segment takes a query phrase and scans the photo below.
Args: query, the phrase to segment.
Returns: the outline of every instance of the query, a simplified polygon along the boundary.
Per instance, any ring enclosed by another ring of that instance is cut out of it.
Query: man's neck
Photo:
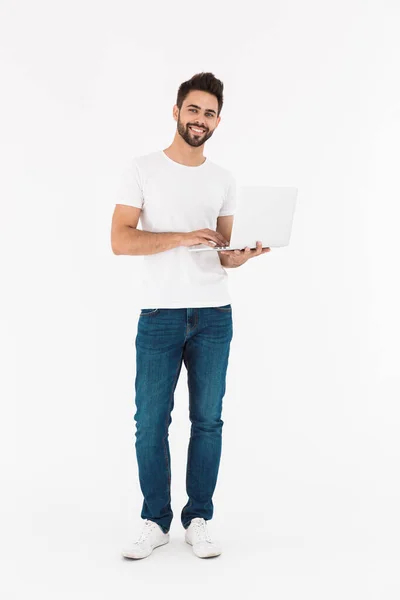
[[[186,166],[199,166],[204,163],[206,159],[203,154],[204,145],[200,146],[202,147],[194,148],[190,147],[189,145],[182,141],[182,145],[178,140],[174,140],[174,142],[168,147],[164,151],[167,156],[176,162],[177,162]]]

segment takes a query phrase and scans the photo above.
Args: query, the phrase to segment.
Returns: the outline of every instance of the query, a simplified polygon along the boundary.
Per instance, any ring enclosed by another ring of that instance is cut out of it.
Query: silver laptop
[[[263,247],[280,247],[289,245],[298,190],[296,187],[246,186],[238,186],[237,197],[237,209],[235,214],[229,246],[210,246],[206,244],[198,244],[188,247],[188,251],[225,250],[243,249],[247,246],[252,249],[256,249],[257,240],[261,241]]]

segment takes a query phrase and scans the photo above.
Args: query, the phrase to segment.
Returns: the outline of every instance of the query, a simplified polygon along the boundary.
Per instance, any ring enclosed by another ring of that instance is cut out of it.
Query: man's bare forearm
[[[127,226],[119,232],[116,238],[112,243],[112,247],[114,254],[121,255],[150,255],[172,249],[181,245],[183,239],[184,233],[178,232],[161,232],[159,233],[140,230],[132,227]]]

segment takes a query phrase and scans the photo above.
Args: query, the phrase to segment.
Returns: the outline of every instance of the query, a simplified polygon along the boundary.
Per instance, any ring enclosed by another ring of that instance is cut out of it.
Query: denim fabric
[[[169,531],[173,515],[171,504],[171,466],[168,433],[174,401],[174,394],[183,361],[186,367],[189,396],[189,414],[191,429],[187,455],[186,486],[188,500],[181,513],[181,523],[187,529],[192,518],[201,517],[210,521],[214,509],[212,499],[217,480],[222,446],[222,401],[225,394],[226,375],[233,330],[232,307],[228,304],[223,306],[194,308],[148,308],[141,309],[135,343],[136,352],[135,404],[136,438],[135,445],[140,485],[144,498],[140,517],[156,522],[165,533]]]

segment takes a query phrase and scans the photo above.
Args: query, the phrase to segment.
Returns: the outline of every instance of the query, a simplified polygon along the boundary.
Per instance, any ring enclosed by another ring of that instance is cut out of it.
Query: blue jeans
[[[166,534],[169,530],[173,516],[171,505],[171,466],[168,433],[174,401],[174,393],[179,377],[183,360],[186,366],[189,395],[189,416],[191,423],[191,430],[187,456],[186,485],[188,500],[181,513],[182,526],[187,528],[192,518],[199,517],[209,520],[213,517],[213,505],[212,498],[217,481],[222,445],[222,401],[225,394],[225,386],[230,346],[233,335],[232,304],[222,306],[194,308],[147,308],[141,310],[135,344],[136,353],[135,403],[136,439],[135,444],[140,485],[144,498],[141,517],[156,522]]]

